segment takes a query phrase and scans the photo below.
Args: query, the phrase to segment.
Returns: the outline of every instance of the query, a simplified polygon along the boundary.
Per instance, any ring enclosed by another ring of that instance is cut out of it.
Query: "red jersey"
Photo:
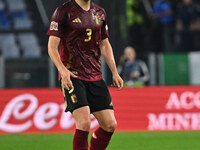
[[[66,67],[72,72],[77,75],[79,79],[89,81],[96,81],[102,79],[100,56],[101,57],[100,47],[101,41],[109,37],[107,23],[107,18],[104,9],[92,3],[91,4],[90,10],[86,11],[81,8],[74,0],[69,0],[69,1],[58,7],[53,14],[50,27],[46,35],[53,36],[58,36],[61,40],[60,54],[61,60]]]

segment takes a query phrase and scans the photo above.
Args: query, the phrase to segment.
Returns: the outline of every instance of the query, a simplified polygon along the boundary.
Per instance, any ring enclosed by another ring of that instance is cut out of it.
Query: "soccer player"
[[[123,81],[117,71],[112,49],[108,39],[109,35],[108,33],[107,18],[105,10],[91,2],[91,0],[70,0],[57,8],[53,14],[49,30],[47,34],[49,35],[48,51],[51,58],[59,72],[60,83],[65,99],[66,107],[66,111],[70,111],[75,119],[76,129],[73,141],[73,150],[105,150],[108,145],[112,135],[115,130],[117,123],[114,115],[113,106],[109,92],[105,83],[102,78],[100,57],[103,56],[113,75],[113,85],[120,89],[123,87]],[[88,147],[88,135],[89,133],[91,120],[90,116],[91,112],[99,122],[100,127],[94,132],[90,143],[90,147]],[[60,43],[60,54],[59,56],[58,49]]]

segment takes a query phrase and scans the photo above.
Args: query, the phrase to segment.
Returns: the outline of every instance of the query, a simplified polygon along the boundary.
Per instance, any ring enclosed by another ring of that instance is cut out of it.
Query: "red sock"
[[[107,132],[102,129],[103,128],[98,128],[93,134],[92,139],[91,137],[91,141],[90,150],[105,150],[109,143],[112,135],[114,133],[110,132]]]
[[[89,132],[76,129],[75,134],[73,140],[73,150],[88,150],[88,136]]]

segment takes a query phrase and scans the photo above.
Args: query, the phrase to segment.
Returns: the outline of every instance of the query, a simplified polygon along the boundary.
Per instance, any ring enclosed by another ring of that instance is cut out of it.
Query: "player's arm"
[[[60,38],[59,38],[55,36],[51,36],[49,37],[48,48],[48,52],[50,57],[56,66],[58,70],[61,75],[62,81],[63,86],[68,90],[71,88],[73,88],[73,85],[71,81],[70,76],[76,78],[78,77],[76,76],[67,69],[63,64],[60,58],[60,56],[58,51],[58,47],[60,42]]]
[[[106,39],[104,39],[101,43],[100,47],[101,53],[104,58],[104,59],[108,65],[113,75],[113,82],[114,86],[119,88],[119,89],[123,88],[123,81],[121,77],[119,76],[116,66],[114,57],[112,48],[108,39],[107,37]]]

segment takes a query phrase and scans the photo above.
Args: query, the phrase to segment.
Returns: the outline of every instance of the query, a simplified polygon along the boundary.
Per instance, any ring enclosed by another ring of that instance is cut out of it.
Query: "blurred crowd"
[[[184,52],[195,51],[200,49],[200,45],[198,41],[200,40],[200,1],[198,0],[137,0],[127,0],[127,13],[128,35],[128,40],[129,38],[128,44],[136,48],[137,52],[142,53],[146,51],[163,52]]]
[[[120,74],[124,80],[126,86],[134,86],[143,85],[147,85],[150,77],[148,69],[144,61],[140,60],[142,59],[146,61],[149,53],[152,52],[159,54],[160,53],[170,53],[185,52],[200,51],[200,0],[126,0],[127,28],[128,32],[127,45],[130,46],[125,48],[124,53],[121,57],[119,61],[118,70]],[[136,59],[136,52],[138,57],[141,59]]]
[[[117,68],[120,75],[123,79],[124,81],[124,85],[127,86],[141,86],[146,85],[149,80],[150,77],[149,72],[147,66],[145,62],[139,59],[136,59],[136,52],[134,48],[129,46],[125,48],[124,53],[120,58],[120,60],[119,64]]]

